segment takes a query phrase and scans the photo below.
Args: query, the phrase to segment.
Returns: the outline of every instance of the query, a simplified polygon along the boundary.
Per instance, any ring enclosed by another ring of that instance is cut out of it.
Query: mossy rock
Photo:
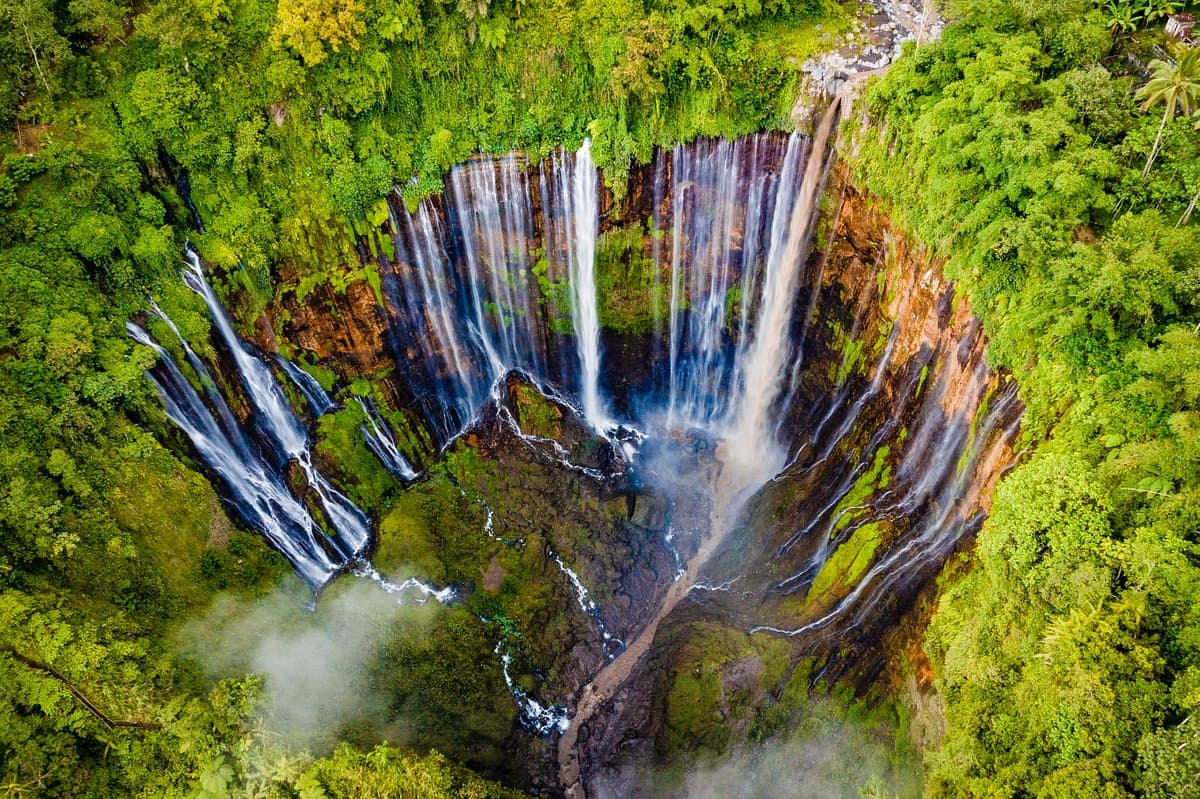
[[[511,403],[521,429],[526,433],[545,438],[560,439],[562,435],[563,411],[558,405],[548,399],[534,386],[527,383],[513,381],[510,388]]]
[[[687,626],[683,632],[686,637],[671,663],[671,678],[665,694],[665,726],[657,743],[661,755],[668,755],[682,751],[722,754],[738,738],[749,730],[760,707],[770,701],[769,690],[782,680],[790,667],[790,645],[782,639],[765,636],[751,636],[744,631],[709,622],[698,622]]]
[[[885,523],[876,521],[864,524],[856,529],[849,539],[839,546],[823,565],[810,587],[805,601],[806,605],[824,605],[853,588],[866,573],[874,559],[875,553],[885,537]]]

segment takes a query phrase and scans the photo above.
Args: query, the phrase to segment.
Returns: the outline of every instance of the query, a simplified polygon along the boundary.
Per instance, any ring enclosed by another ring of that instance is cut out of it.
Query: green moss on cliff
[[[545,438],[559,439],[562,434],[563,413],[559,407],[544,396],[536,387],[523,383],[517,383],[512,387],[511,394],[518,423],[524,432]]]
[[[357,403],[350,402],[335,411],[326,414],[317,422],[317,440],[315,450],[319,458],[332,466],[339,478],[338,484],[351,499],[370,511],[380,508],[397,488],[398,483],[367,445],[361,428],[366,422],[365,414]]]
[[[885,528],[882,522],[869,522],[858,527],[847,541],[838,546],[821,568],[808,591],[805,601],[806,605],[825,603],[832,595],[838,595],[852,588],[866,572],[873,561],[875,552],[884,539]]]
[[[848,492],[839,502],[831,516],[836,519],[831,536],[848,526],[857,518],[865,508],[867,500],[877,491],[885,488],[889,485],[891,477],[891,467],[888,461],[891,445],[883,445],[876,450],[870,468],[859,477]]]
[[[665,693],[665,728],[657,743],[660,753],[668,757],[684,752],[718,754],[725,752],[736,739],[739,728],[744,733],[759,708],[768,701],[768,691],[783,678],[790,666],[789,645],[780,638],[748,635],[743,631],[710,622],[695,622],[678,632],[686,637],[672,661],[672,677]]]
[[[639,223],[623,228],[615,228],[602,234],[597,241],[596,258],[596,276],[601,326],[623,333],[647,333],[669,313],[667,288],[652,258],[646,254],[645,239],[647,234]]]

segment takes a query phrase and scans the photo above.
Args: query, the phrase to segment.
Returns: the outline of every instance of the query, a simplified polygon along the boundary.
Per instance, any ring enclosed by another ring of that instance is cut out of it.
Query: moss
[[[864,342],[859,339],[853,339],[846,342],[841,346],[842,358],[833,373],[832,377],[834,384],[840,386],[856,369],[862,359],[864,348]]]
[[[756,708],[756,715],[750,733],[750,738],[757,743],[781,732],[791,726],[795,715],[803,711],[809,700],[809,683],[815,662],[815,658],[802,658],[791,666],[791,670],[776,692],[778,697],[770,697]]]
[[[546,438],[561,438],[563,415],[561,409],[545,397],[533,386],[523,383],[518,383],[511,389],[518,422],[522,430],[527,433]]]
[[[886,445],[876,450],[871,468],[857,479],[855,483],[834,509],[832,517],[837,519],[831,532],[831,536],[848,526],[858,517],[859,513],[851,509],[864,505],[866,500],[876,491],[887,487],[890,483],[891,467],[887,462],[891,447]]]
[[[402,568],[440,584],[446,581],[446,571],[431,524],[437,518],[431,519],[430,508],[438,500],[448,504],[454,489],[446,480],[431,480],[414,487],[398,496],[390,508],[380,520],[377,549],[373,559],[378,568],[388,576],[397,575]]]
[[[574,331],[571,313],[571,303],[570,284],[566,278],[556,281],[550,279],[550,263],[541,251],[533,253],[534,263],[531,270],[538,283],[539,291],[539,302],[545,310],[552,332],[561,335],[569,335]]]
[[[377,263],[371,263],[363,266],[361,272],[363,277],[372,290],[377,303],[382,309],[385,305]]]
[[[917,386],[914,394],[914,398],[919,396],[927,380],[930,371],[928,365],[924,365],[921,370]]]
[[[854,586],[866,572],[872,562],[876,551],[884,536],[884,527],[882,522],[869,522],[859,527],[848,540],[839,546],[824,564],[814,580],[805,600],[806,604],[823,602],[833,593],[839,594]]]
[[[768,636],[751,636],[742,631],[711,622],[695,622],[681,631],[685,638],[672,662],[672,677],[665,696],[665,726],[657,746],[663,754],[686,751],[722,754],[734,740],[735,730],[748,727],[764,708],[774,705],[769,690],[783,680],[791,666],[790,647],[786,641]]]
[[[315,451],[322,460],[332,465],[340,478],[337,483],[350,498],[369,512],[385,506],[389,498],[399,487],[398,481],[384,466],[368,446],[361,428],[366,419],[361,407],[356,402],[348,402],[342,407],[326,414],[318,420]]]
[[[203,606],[210,600],[214,589],[234,589],[257,593],[276,583],[289,569],[285,561],[259,537],[236,528],[226,515],[214,490],[199,474],[178,468],[160,468],[144,461],[130,460],[128,466],[117,471],[118,483],[109,490],[109,506],[116,521],[131,532],[141,551],[148,554],[170,592],[191,606]]]
[[[659,278],[657,266],[652,258],[646,255],[644,243],[647,234],[639,224],[622,228],[615,228],[602,234],[597,241],[596,254],[596,280],[600,304],[599,313],[601,326],[623,333],[646,333],[652,330],[655,323],[669,311],[666,307],[666,284]]]

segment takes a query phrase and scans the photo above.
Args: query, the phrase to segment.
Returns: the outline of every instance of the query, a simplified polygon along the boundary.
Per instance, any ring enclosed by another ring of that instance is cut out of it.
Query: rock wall
[[[1009,464],[1020,412],[1011,380],[986,368],[981,327],[926,253],[910,244],[868,196],[849,185],[844,170],[836,166],[826,189],[822,220],[796,300],[792,336],[799,343],[798,380],[780,429],[790,445],[790,465],[752,500],[726,546],[709,565],[705,581],[662,624],[655,645],[632,677],[578,738],[584,782],[602,782],[618,795],[658,795],[636,778],[654,763],[731,746],[804,691],[810,681],[846,677],[866,686],[883,667],[882,634],[895,625],[950,554],[970,540],[987,510],[990,489]],[[634,634],[669,577],[672,565],[660,537],[673,508],[654,491],[632,483],[614,487],[585,476],[535,474],[528,445],[485,415],[484,426],[460,443],[509,468],[514,477],[504,490],[529,498],[530,518],[554,539],[553,507],[581,491],[606,508],[625,502],[628,525],[611,525],[613,552],[579,552],[579,566],[623,638]],[[389,320],[405,311],[364,280],[350,281],[342,292],[321,284],[301,302],[286,292],[269,311],[266,329],[346,379],[370,377],[415,425],[421,422],[420,402],[396,368],[396,359],[415,345],[395,340]],[[667,217],[670,171],[658,166],[634,170],[625,197],[601,196],[601,235],[634,232],[634,245],[620,254],[622,266],[658,263],[671,240],[646,232],[646,219]],[[660,324],[642,330],[604,330],[605,386],[619,411],[664,368]],[[603,649],[592,631],[573,641],[552,666],[554,697],[571,702]],[[586,436],[562,426],[530,408],[523,419],[519,386],[509,381],[505,402],[526,433],[566,441],[567,449],[586,459]],[[517,736],[511,740],[524,784],[554,785],[551,748]],[[380,273],[399,268],[390,258],[380,257]],[[691,713],[683,702],[700,702],[706,712]],[[271,350],[274,337],[262,334],[258,344]]]
[[[585,783],[602,786],[601,796],[671,796],[655,767],[721,751],[773,731],[764,721],[798,711],[812,683],[847,678],[866,688],[885,665],[881,639],[912,607],[914,599],[953,551],[969,543],[988,509],[990,490],[1012,461],[1012,445],[1021,412],[1012,379],[987,369],[979,323],[924,251],[909,244],[868,196],[854,189],[839,166],[827,186],[824,222],[809,263],[794,334],[803,343],[802,376],[786,424],[792,443],[792,464],[747,507],[738,531],[711,565],[706,587],[695,590],[661,626],[653,650],[640,669],[579,738]]]

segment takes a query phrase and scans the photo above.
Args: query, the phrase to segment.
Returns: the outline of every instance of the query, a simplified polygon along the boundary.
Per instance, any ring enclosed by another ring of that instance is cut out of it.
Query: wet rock
[[[667,504],[665,498],[650,492],[641,492],[635,497],[633,510],[630,519],[633,524],[646,530],[659,531],[665,528],[667,513]]]

